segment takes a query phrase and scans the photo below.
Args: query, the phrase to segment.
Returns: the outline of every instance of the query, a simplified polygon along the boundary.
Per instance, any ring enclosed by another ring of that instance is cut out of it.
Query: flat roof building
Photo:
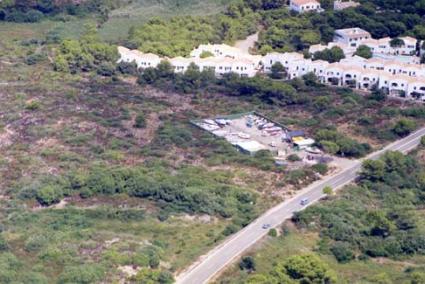
[[[366,40],[371,39],[371,34],[368,32],[360,28],[356,27],[357,28],[340,29],[335,31],[334,41],[336,42],[340,42],[352,47],[356,47]]]

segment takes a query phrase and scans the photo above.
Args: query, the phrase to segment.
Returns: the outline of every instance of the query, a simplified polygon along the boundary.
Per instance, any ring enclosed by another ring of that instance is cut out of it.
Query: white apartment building
[[[199,71],[209,70],[213,70],[216,76],[222,76],[228,73],[234,73],[238,74],[243,77],[254,77],[259,70],[257,65],[253,62],[245,59],[221,58],[217,58],[213,57],[201,59],[202,58],[189,58],[177,57],[175,58],[169,59],[170,64],[173,66],[176,73],[182,73],[186,72],[191,63],[192,63],[199,67]]]
[[[247,55],[250,55],[243,52],[239,49],[225,44],[201,44],[198,48],[194,49],[190,54],[190,57],[199,58],[201,57],[202,53],[207,52],[211,53],[215,57],[229,57],[234,58]]]
[[[264,69],[266,72],[270,71],[272,66],[277,62],[279,62],[287,69],[289,68],[291,63],[297,60],[301,60],[304,59],[304,55],[300,53],[293,52],[287,53],[281,53],[273,52],[265,55],[261,61]]]
[[[178,56],[180,57],[170,58],[172,59],[167,59],[173,67],[174,68],[174,72],[178,73],[182,73],[186,72],[191,63],[195,63],[193,59],[191,58],[186,58],[182,57]]]
[[[289,6],[290,10],[294,11],[298,13],[313,12],[319,12],[323,11],[319,2],[315,0],[290,0],[290,4]]]
[[[356,27],[357,28],[340,29],[335,31],[334,42],[342,43],[347,45],[351,47],[358,47],[362,42],[366,40],[371,39],[371,37],[370,33],[360,28]]]
[[[241,49],[224,44],[203,44],[196,48],[190,53],[190,57],[195,58],[200,58],[203,53],[206,52],[212,53],[213,57],[222,58],[226,57],[236,59],[246,59],[252,61],[257,64],[261,64],[262,56],[258,55],[252,55],[241,50]]]
[[[393,55],[397,55],[414,56],[416,52],[417,39],[410,37],[400,37],[399,39],[403,41],[404,45],[392,47],[391,44],[392,39],[388,37],[380,39],[371,39],[361,42],[365,45],[371,48],[371,51],[375,54]]]
[[[155,67],[161,62],[161,58],[158,56],[154,54],[150,53],[143,53],[137,50],[131,50],[127,48],[120,46],[118,48],[119,55],[120,53],[120,58],[117,63],[122,62],[127,62],[129,63],[134,62],[136,63],[138,68],[142,68]]]
[[[334,47],[338,47],[342,49],[344,53],[345,56],[347,57],[351,56],[356,52],[357,48],[346,44],[341,42],[330,42],[326,45],[319,44],[313,45],[312,44],[309,48],[309,53],[313,55],[314,55],[315,52],[320,52],[325,50],[326,49],[330,49]]]

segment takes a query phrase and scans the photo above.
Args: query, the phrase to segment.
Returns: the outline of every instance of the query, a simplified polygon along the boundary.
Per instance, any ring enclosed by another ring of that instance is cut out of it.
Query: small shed
[[[315,141],[315,140],[310,138],[306,138],[296,137],[293,142],[295,146],[299,148],[300,149],[304,149],[313,145],[314,145]]]
[[[305,132],[301,130],[292,130],[294,131],[290,131],[286,132],[284,136],[283,135],[283,139],[288,140],[286,141],[291,141],[294,139],[292,138],[299,137],[303,137],[305,136]]]
[[[253,140],[248,140],[250,141],[239,141],[234,144],[243,152],[251,155],[255,155],[258,151],[265,150],[268,148],[262,144],[258,142]]]

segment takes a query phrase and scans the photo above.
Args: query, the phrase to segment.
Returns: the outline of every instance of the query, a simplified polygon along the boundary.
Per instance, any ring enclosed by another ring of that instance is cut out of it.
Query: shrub
[[[425,147],[425,136],[421,137],[420,143],[422,147]]]
[[[415,121],[403,118],[398,121],[397,122],[393,127],[392,130],[395,134],[401,137],[406,136],[412,132],[416,127],[416,125]]]
[[[59,283],[78,283],[85,284],[96,283],[100,281],[104,276],[104,271],[99,265],[91,264],[86,264],[81,266],[76,266],[66,267],[60,276]]]
[[[222,233],[224,236],[228,236],[232,234],[237,232],[239,229],[239,227],[233,224],[228,224],[230,225],[226,226]]]
[[[272,237],[276,237],[277,235],[277,230],[273,228],[268,231],[268,235]]]
[[[244,256],[239,263],[239,267],[241,270],[245,270],[249,272],[255,271],[256,270],[256,266],[255,259],[251,256]]]
[[[349,262],[350,261],[354,259],[354,254],[349,244],[342,242],[336,242],[330,249],[333,255],[334,255],[338,262],[343,263]]]
[[[34,236],[30,236],[25,243],[25,250],[29,252],[36,252],[48,244],[48,239],[45,237],[41,235],[32,235]]]
[[[4,237],[2,236],[4,235],[0,235],[0,251],[4,251],[8,250],[9,246]]]
[[[25,59],[25,63],[28,65],[34,65],[46,59],[46,56],[44,54],[38,53],[32,53],[34,54],[29,54]]]
[[[98,74],[102,76],[110,77],[114,75],[115,74],[115,70],[116,68],[113,63],[109,62],[102,62],[97,68],[97,74]]]
[[[117,65],[117,69],[120,73],[130,75],[136,75],[138,74],[138,70],[137,65],[135,62],[126,62],[122,61]]]
[[[292,278],[298,280],[303,280],[307,283],[336,283],[336,276],[334,272],[328,267],[328,265],[315,255],[311,254],[306,254],[304,255],[298,255],[292,256],[282,263],[280,267],[278,264],[278,269],[284,272]]]
[[[58,203],[63,196],[63,192],[59,185],[48,184],[46,185],[45,185],[39,189],[38,190],[36,194],[36,198],[39,203],[44,206],[48,206],[54,204],[54,203]]]
[[[287,159],[288,161],[292,162],[301,161],[301,158],[296,154],[292,154],[288,156]]]
[[[141,113],[136,116],[135,121],[133,127],[138,128],[145,128],[146,126],[146,119],[144,115],[144,114],[141,114]]]
[[[329,170],[327,164],[321,163],[317,163],[319,164],[316,164],[312,166],[312,170],[322,175],[325,175],[328,171]]]
[[[31,100],[31,101],[25,104],[25,109],[33,111],[38,110],[40,108],[41,104],[38,100]]]

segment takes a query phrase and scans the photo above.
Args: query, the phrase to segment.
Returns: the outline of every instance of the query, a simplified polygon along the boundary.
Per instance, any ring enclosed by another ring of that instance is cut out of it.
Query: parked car
[[[263,224],[262,228],[264,229],[268,229],[272,226],[269,224]]]

